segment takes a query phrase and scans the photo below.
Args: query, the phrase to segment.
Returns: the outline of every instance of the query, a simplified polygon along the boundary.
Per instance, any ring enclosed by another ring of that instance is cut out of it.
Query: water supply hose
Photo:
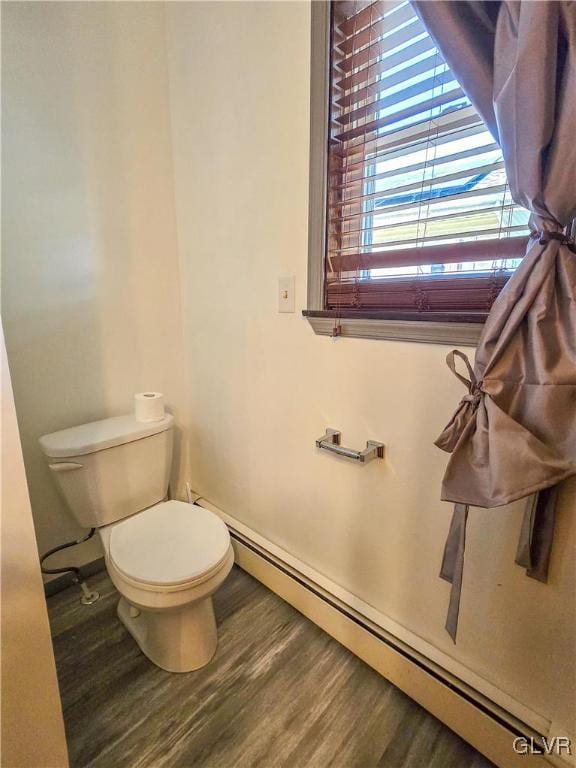
[[[81,572],[79,567],[71,566],[56,568],[48,568],[44,566],[44,561],[49,557],[57,552],[85,542],[92,538],[95,534],[96,528],[91,528],[88,534],[79,539],[68,542],[57,546],[49,550],[41,556],[40,561],[41,569],[42,573],[50,575],[64,573],[71,573],[73,582],[79,585],[82,591],[82,595],[81,602],[86,605],[96,602],[100,597],[98,592],[90,590],[85,581],[81,581]]]

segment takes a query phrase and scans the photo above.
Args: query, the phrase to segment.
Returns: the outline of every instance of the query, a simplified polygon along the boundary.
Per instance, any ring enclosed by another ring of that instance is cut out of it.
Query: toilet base
[[[124,596],[119,601],[117,611],[119,618],[130,633],[144,654],[157,666],[169,672],[187,672],[199,669],[207,664],[214,656],[217,646],[217,630],[211,595],[176,610],[154,611],[140,609],[134,610]]]

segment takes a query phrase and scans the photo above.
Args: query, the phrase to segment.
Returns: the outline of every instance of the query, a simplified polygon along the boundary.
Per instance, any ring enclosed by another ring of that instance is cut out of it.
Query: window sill
[[[483,322],[466,322],[390,319],[363,316],[365,317],[339,317],[338,322],[341,327],[340,336],[344,337],[406,341],[421,343],[427,343],[471,346],[476,347],[483,327]],[[332,336],[335,319],[333,313],[323,311],[305,310],[303,313],[317,335]]]

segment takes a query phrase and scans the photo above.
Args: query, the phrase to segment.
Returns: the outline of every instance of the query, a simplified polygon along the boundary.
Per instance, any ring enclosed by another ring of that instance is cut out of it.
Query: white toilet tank
[[[162,501],[167,494],[172,458],[173,430],[173,417],[168,413],[162,420],[151,422],[138,422],[133,415],[115,417],[70,428],[41,437],[39,443],[58,486],[77,522],[84,527],[100,527],[124,518]]]

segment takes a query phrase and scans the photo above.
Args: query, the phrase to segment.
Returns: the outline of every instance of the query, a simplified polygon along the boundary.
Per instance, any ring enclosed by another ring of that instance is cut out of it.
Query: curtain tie
[[[528,498],[525,510],[515,563],[527,569],[526,573],[529,577],[546,583],[547,578],[555,524],[556,507],[558,486],[542,490]],[[449,603],[445,628],[455,644],[457,634],[462,588],[466,539],[466,530],[469,508],[467,504],[457,503],[454,507],[453,514],[444,549],[440,573],[440,577],[451,584]]]
[[[548,231],[543,229],[539,232],[534,233],[533,237],[538,238],[538,243],[541,245],[547,245],[552,240],[556,240],[561,244],[566,246],[574,253],[576,253],[576,242],[575,238],[571,237],[567,234],[563,232]]]
[[[474,415],[484,394],[482,390],[482,381],[478,380],[467,356],[459,350],[453,350],[446,356],[446,362],[452,373],[468,388],[468,393],[463,396],[452,418],[435,442],[436,447],[452,453],[464,430]],[[466,366],[469,378],[458,372],[456,368],[456,358],[461,359]]]
[[[516,557],[516,563],[526,569],[527,576],[545,583],[547,582],[549,564],[555,525],[558,486],[541,490],[527,499],[518,546]]]
[[[464,557],[466,537],[466,527],[469,509],[468,505],[456,503],[455,505],[448,535],[446,540],[440,573],[440,577],[451,584],[448,612],[445,626],[454,643],[456,642],[464,565]]]

